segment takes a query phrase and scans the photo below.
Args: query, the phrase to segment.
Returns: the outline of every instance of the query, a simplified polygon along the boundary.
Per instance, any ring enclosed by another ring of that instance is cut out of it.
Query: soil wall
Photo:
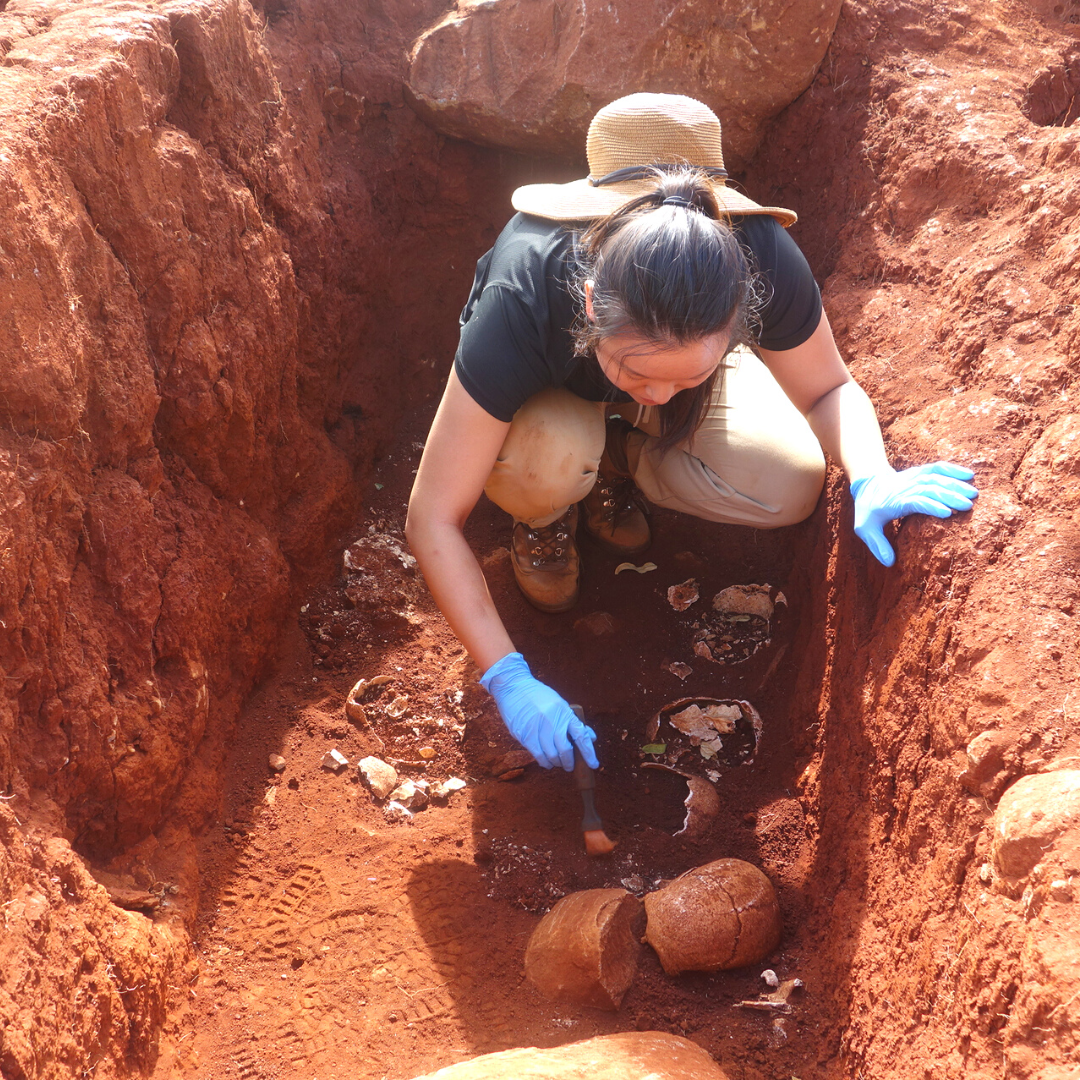
[[[527,165],[445,143],[404,107],[398,71],[408,41],[439,8],[415,8],[401,25],[378,6],[258,10],[239,2],[79,4],[31,2],[0,5],[0,597],[0,791],[46,856],[24,858],[15,844],[0,903],[54,901],[53,847],[69,843],[98,864],[141,843],[145,887],[182,879],[198,894],[190,839],[217,807],[224,748],[242,700],[271,660],[295,582],[323,578],[337,558],[333,540],[357,508],[357,486],[414,396],[431,392],[436,360],[452,348],[457,310],[473,268],[456,253],[481,251],[494,229],[473,200]],[[15,930],[0,968],[3,1076],[70,1076],[77,1062],[106,1076],[149,1064],[166,986],[188,954],[180,931],[174,959],[145,974],[157,1004],[121,992],[130,919],[97,888],[67,896],[66,918],[102,940],[102,957],[40,963],[66,936],[64,919]],[[71,1044],[54,1060],[49,1048],[70,1024]],[[73,992],[92,968],[100,986],[90,995]],[[191,917],[193,900],[173,914]]]
[[[974,468],[981,493],[968,525],[910,518],[900,529],[897,567],[879,568],[850,531],[851,503],[839,486],[830,495],[831,528],[815,555],[828,574],[814,585],[818,657],[807,656],[799,701],[805,767],[796,785],[815,822],[817,850],[814,876],[821,955],[845,1029],[840,1048],[844,1076],[1074,1076],[1080,1018],[1075,990],[1079,959],[1075,906],[1048,899],[1053,854],[1010,894],[989,859],[997,799],[1021,774],[1076,767],[1080,733],[1075,707],[1078,510],[1073,439],[1080,358],[1077,278],[1078,134],[1072,127],[1076,13],[1072,5],[848,5],[817,81],[777,122],[747,184],[761,196],[773,189],[803,215],[799,237],[824,281],[824,300],[852,369],[876,402],[897,467],[945,457]]]

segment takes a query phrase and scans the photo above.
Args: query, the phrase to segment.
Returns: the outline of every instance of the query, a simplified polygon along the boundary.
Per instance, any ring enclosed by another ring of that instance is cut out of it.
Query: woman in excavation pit
[[[917,512],[943,518],[971,508],[976,492],[969,469],[944,461],[896,472],[889,466],[873,406],[849,373],[835,345],[813,275],[786,229],[797,217],[784,208],[760,206],[725,184],[719,120],[705,105],[685,96],[635,93],[602,109],[591,123],[587,144],[590,177],[573,183],[525,186],[513,194],[514,215],[490,252],[481,258],[462,320],[458,353],[422,456],[410,502],[406,535],[439,608],[483,672],[481,683],[493,696],[510,733],[545,767],[572,769],[574,747],[596,768],[595,733],[576,718],[561,695],[534,678],[503,626],[462,528],[482,491],[514,518],[511,552],[516,581],[528,600],[544,612],[565,611],[577,600],[579,557],[574,536],[579,524],[609,551],[629,558],[649,545],[648,502],[718,522],[773,528],[804,520],[816,505],[826,472],[823,451],[844,468],[855,502],[855,531],[881,563],[891,566],[896,556],[881,530],[887,522]]]

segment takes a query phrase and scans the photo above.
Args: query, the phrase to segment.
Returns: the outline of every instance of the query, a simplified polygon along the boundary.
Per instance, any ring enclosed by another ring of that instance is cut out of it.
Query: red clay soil
[[[195,1075],[217,1076],[223,1059],[234,1058],[244,1075],[344,1075],[409,1077],[479,1052],[638,1028],[690,1035],[737,1075],[766,1075],[771,1062],[791,1073],[824,1054],[835,1039],[815,963],[802,946],[811,851],[804,813],[795,796],[790,701],[796,667],[782,658],[799,653],[807,575],[793,565],[793,552],[816,536],[821,520],[741,544],[738,531],[658,512],[653,574],[613,573],[618,561],[589,548],[580,610],[554,617],[537,613],[518,595],[509,571],[506,515],[487,503],[474,512],[469,531],[512,635],[542,676],[583,707],[600,734],[597,803],[617,849],[604,859],[586,857],[581,835],[581,802],[570,776],[531,765],[517,778],[517,756],[468,659],[436,613],[419,580],[401,565],[382,593],[378,623],[353,609],[343,583],[309,595],[282,675],[258,691],[242,721],[221,822],[199,845],[203,890],[196,946],[205,966],[191,1006],[198,1017],[190,1043]],[[759,968],[708,976],[666,977],[650,949],[618,1015],[549,1004],[523,979],[523,950],[538,916],[568,891],[619,886],[641,894],[690,867],[727,855],[763,866],[777,884],[790,934],[770,963],[782,977],[800,977],[815,987],[780,1029],[770,1017],[733,1007],[763,989]],[[641,767],[648,720],[658,707],[690,692],[751,699],[765,718],[761,747],[752,765],[718,767],[723,808],[708,837],[695,843],[671,837],[684,820],[685,781]],[[693,608],[679,615],[667,603],[667,587],[696,575],[705,598],[731,583],[764,580],[790,588],[770,645],[741,666],[724,667],[693,656]],[[458,775],[469,787],[404,824],[391,824],[351,767],[338,775],[319,766],[331,747],[355,762],[369,753],[397,763],[403,775],[439,780]],[[397,450],[381,462],[357,534],[402,535],[404,506],[428,418],[421,414]],[[393,677],[367,709],[370,724],[348,722],[342,706],[355,679],[380,674]],[[407,713],[394,721],[384,711],[400,694],[408,697]],[[684,683],[664,666],[677,659],[695,667]],[[276,778],[266,764],[271,752],[285,756],[287,768]]]
[[[1055,899],[1037,872],[1020,892],[999,882],[988,862],[994,805],[1016,777],[1080,762],[1076,551],[1080,541],[1080,455],[1073,398],[1080,345],[1080,136],[1073,128],[1080,10],[1072,3],[847,3],[815,84],[775,122],[743,183],[753,197],[792,207],[842,350],[878,407],[896,465],[948,457],[974,468],[981,493],[975,511],[949,523],[910,518],[897,528],[898,566],[881,569],[850,533],[851,502],[837,473],[809,522],[770,534],[655,513],[654,572],[614,574],[614,561],[589,548],[579,610],[541,616],[517,596],[508,568],[506,516],[482,503],[468,529],[512,635],[538,675],[581,704],[601,735],[597,803],[618,848],[605,860],[585,857],[571,778],[523,764],[414,571],[391,553],[367,577],[339,562],[344,547],[363,536],[401,538],[404,507],[474,262],[508,213],[508,191],[529,177],[574,175],[579,166],[527,162],[435,137],[407,109],[399,85],[405,47],[443,7],[399,13],[273,0],[258,11],[211,2],[59,8],[10,2],[0,7],[4,86],[0,184],[2,380],[0,694],[0,1075],[15,1080],[77,1076],[407,1078],[484,1051],[638,1028],[684,1033],[711,1052],[735,1080],[1076,1080],[1080,1075],[1080,905]],[[692,866],[729,855],[759,864],[777,885],[786,929],[779,949],[757,968],[667,978],[649,949],[618,1014],[551,1005],[523,981],[523,948],[542,911],[572,889],[617,885],[641,893]],[[749,765],[717,765],[720,817],[704,839],[677,839],[686,784],[642,766],[648,717],[677,696],[747,698],[763,716],[761,746]],[[665,590],[692,576],[707,599],[728,584],[769,583],[785,592],[769,644],[741,665],[720,667],[692,653],[694,610],[674,612]],[[368,753],[396,761],[403,776],[466,779],[467,787],[402,824],[389,823],[353,768]],[[783,1018],[736,1007],[760,992],[762,966],[806,985]],[[391,675],[355,724],[342,707],[355,680]],[[320,766],[332,747],[351,761],[339,775]]]

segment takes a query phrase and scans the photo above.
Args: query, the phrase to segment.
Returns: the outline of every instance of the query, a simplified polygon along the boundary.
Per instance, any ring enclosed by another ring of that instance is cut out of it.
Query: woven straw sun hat
[[[638,196],[651,191],[655,183],[645,172],[651,166],[694,166],[708,172],[721,210],[733,215],[772,215],[786,227],[797,221],[797,214],[781,207],[762,206],[727,186],[721,142],[721,125],[716,115],[704,104],[687,96],[655,93],[637,93],[619,99],[602,108],[591,121],[587,138],[588,178],[563,184],[531,184],[515,190],[511,202],[517,211],[556,221],[584,221],[605,217]]]

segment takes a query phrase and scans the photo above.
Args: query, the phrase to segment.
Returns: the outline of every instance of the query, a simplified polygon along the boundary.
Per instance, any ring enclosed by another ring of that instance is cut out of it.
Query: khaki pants
[[[517,519],[537,528],[552,522],[592,490],[605,443],[606,416],[617,412],[638,428],[627,437],[627,455],[636,484],[651,503],[709,520],[770,529],[802,521],[814,510],[826,471],[823,453],[804,417],[796,410],[762,362],[748,350],[736,350],[725,361],[726,369],[704,422],[689,441],[662,454],[655,449],[660,428],[655,408],[628,403],[615,406],[586,401],[563,389],[546,390],[529,399],[516,414],[484,491],[490,499]]]

